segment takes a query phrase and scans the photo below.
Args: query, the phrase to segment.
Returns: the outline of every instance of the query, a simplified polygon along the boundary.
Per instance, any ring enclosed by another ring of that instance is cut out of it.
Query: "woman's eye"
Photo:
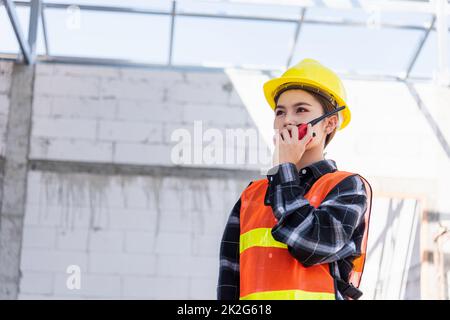
[[[276,110],[276,116],[282,115],[283,113],[283,111],[282,110],[278,110],[277,112]]]
[[[307,111],[307,110],[303,108],[299,108],[298,107],[297,112]]]

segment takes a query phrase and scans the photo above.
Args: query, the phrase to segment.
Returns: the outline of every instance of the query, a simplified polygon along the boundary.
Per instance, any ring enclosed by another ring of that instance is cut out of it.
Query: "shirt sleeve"
[[[227,222],[222,238],[220,248],[220,259],[219,276],[217,288],[217,300],[239,300],[239,282],[240,278],[239,267],[239,249],[240,227],[239,217],[240,215],[241,200],[239,199],[233,208]]]
[[[362,178],[355,174],[344,179],[332,189],[317,209],[304,197],[305,191],[300,182],[300,178],[294,163],[282,163],[273,175],[268,175],[269,182],[268,201],[277,220],[277,224],[272,228],[272,234],[275,240],[285,243],[290,253],[305,266],[334,262],[352,256],[356,257],[360,254],[353,238],[354,231],[364,222],[363,218],[367,207],[367,195]]]

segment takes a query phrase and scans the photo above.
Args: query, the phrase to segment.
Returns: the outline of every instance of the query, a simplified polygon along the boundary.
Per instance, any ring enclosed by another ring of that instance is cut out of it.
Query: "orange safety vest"
[[[335,300],[336,296],[334,279],[331,274],[329,263],[306,267],[290,254],[285,243],[276,241],[271,234],[271,229],[276,225],[277,221],[270,206],[264,205],[264,199],[268,184],[267,178],[252,182],[241,195],[240,226],[240,299],[301,300]],[[336,171],[321,176],[313,185],[304,197],[316,208],[320,205],[329,192],[341,181],[354,173],[342,171]],[[348,281],[355,287],[359,286],[365,262],[371,202],[371,187],[365,179],[361,177],[366,187],[368,202],[367,210],[365,214],[365,229],[361,247],[362,255],[353,261],[353,267]]]

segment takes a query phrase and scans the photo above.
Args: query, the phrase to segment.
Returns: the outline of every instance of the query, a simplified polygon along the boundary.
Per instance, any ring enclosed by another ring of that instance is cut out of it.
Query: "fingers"
[[[281,137],[280,132],[277,128],[273,137],[273,140],[275,146],[276,146],[280,144]]]
[[[285,128],[281,130],[280,133],[281,136],[283,141],[285,142],[289,142],[291,138],[289,132],[290,131],[286,128]]]
[[[307,146],[307,144],[312,140],[315,135],[315,132],[314,134],[312,126],[313,125],[309,124],[307,126],[307,131],[305,135],[301,141],[305,142]]]
[[[299,133],[298,128],[299,127],[291,125],[293,126],[289,126],[287,127],[291,130],[292,138],[293,141],[298,141],[299,139]]]

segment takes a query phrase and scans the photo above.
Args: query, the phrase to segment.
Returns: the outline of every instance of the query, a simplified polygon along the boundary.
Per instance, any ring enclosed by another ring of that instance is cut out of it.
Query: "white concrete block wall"
[[[227,128],[254,128],[245,107],[239,101],[229,79],[225,74],[217,72],[184,72],[94,67],[68,66],[46,64],[37,66],[34,92],[32,133],[30,157],[34,159],[59,160],[71,160],[89,162],[153,165],[173,165],[171,158],[171,149],[178,141],[171,141],[171,135],[174,130],[184,128],[193,131],[194,121],[202,120],[203,130],[214,128],[223,131]],[[241,168],[251,168],[244,164]],[[218,163],[217,167],[225,166]]]
[[[126,176],[116,175],[106,176],[78,173],[59,173],[30,171],[28,179],[28,195],[21,262],[22,280],[20,284],[20,299],[41,298],[60,298],[181,299],[215,299],[218,270],[218,252],[224,225],[231,209],[248,181],[229,179],[156,178],[148,176]],[[78,265],[81,269],[81,290],[69,290],[65,284],[69,276],[65,271],[69,265]]]
[[[0,61],[0,156],[5,156],[5,150],[7,122],[9,109],[9,93],[11,82],[11,77],[13,66],[13,62]]]
[[[153,299],[176,298],[215,298],[215,288],[217,281],[219,247],[224,225],[233,205],[248,182],[237,179],[191,179],[179,177],[153,178],[149,176],[110,176],[78,173],[66,174],[37,171],[29,171],[21,271],[23,276],[20,286],[20,298],[148,298]],[[174,143],[170,138],[172,131],[182,127],[193,133],[193,121],[202,120],[203,129],[252,128],[253,124],[226,75],[220,73],[184,72],[84,66],[37,64],[35,79],[30,159],[78,163],[115,163],[121,165],[173,165],[170,155]],[[66,267],[77,264],[81,269],[81,290],[68,290]]]

